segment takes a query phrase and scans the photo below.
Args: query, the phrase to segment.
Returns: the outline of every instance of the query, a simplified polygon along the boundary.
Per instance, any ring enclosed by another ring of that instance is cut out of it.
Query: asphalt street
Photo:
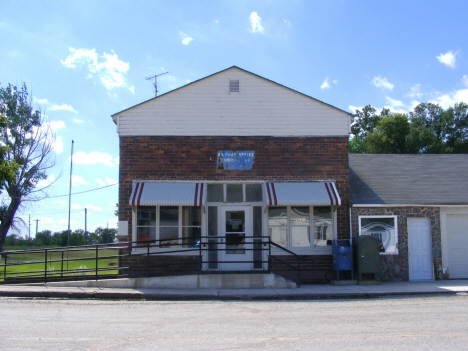
[[[268,350],[373,350],[377,349],[446,350],[468,349],[468,296],[465,292],[454,296],[443,296],[345,300],[287,301],[115,301],[97,300],[0,298],[0,350]]]

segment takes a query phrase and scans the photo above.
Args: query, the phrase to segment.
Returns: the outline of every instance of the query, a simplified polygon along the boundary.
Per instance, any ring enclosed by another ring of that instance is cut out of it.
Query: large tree
[[[374,131],[378,124],[382,118],[389,115],[390,111],[384,108],[379,115],[378,111],[369,104],[360,110],[355,111],[354,119],[353,123],[351,127],[351,131],[352,135],[349,144],[349,153],[367,153],[367,136]]]
[[[47,171],[55,165],[54,150],[53,151],[54,137],[53,133],[45,121],[40,111],[33,108],[31,99],[25,84],[19,88],[10,84],[6,88],[0,87],[0,113],[6,117],[5,126],[0,133],[0,144],[6,147],[4,158],[11,163],[16,163],[17,168],[13,178],[9,179],[4,179],[2,183],[3,189],[3,196],[9,196],[9,202],[5,207],[0,219],[0,251],[2,251],[3,243],[15,217],[16,212],[25,200],[39,200],[38,193],[44,190],[36,187],[39,181],[47,178]]]
[[[382,118],[379,122],[374,131],[367,136],[367,149],[369,153],[403,154],[411,152],[406,142],[406,139],[410,132],[410,124],[407,115],[403,114],[392,114]]]

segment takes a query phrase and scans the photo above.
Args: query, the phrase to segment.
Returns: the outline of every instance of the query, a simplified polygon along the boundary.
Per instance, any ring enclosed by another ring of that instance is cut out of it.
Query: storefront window
[[[142,241],[154,240],[150,245],[155,245],[157,239],[158,247],[182,247],[186,248],[193,247],[199,247],[201,234],[201,207],[187,206],[138,206],[136,215],[137,223],[137,234],[138,246],[147,246],[147,243]]]
[[[333,240],[332,233],[332,215],[330,207],[314,207],[314,242],[315,246],[324,246],[331,245]]]
[[[137,241],[145,241],[156,240],[156,209],[153,205],[152,207],[137,207]],[[141,245],[147,245],[147,243],[141,243]]]
[[[270,239],[275,243],[283,247],[290,249],[301,249],[331,245],[333,232],[332,219],[332,211],[331,207],[287,206],[289,207],[270,207],[268,210],[268,222]],[[315,235],[313,243],[311,239],[311,215],[313,212],[313,231]]]
[[[232,184],[228,183],[226,184],[207,184],[207,201],[210,202],[236,203],[247,202],[263,202],[263,184]]]

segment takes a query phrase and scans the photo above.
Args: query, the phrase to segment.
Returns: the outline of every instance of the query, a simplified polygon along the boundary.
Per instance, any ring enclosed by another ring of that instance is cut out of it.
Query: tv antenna
[[[170,72],[167,72],[157,75],[152,76],[144,79],[149,80],[150,80],[154,78],[154,83],[153,83],[155,90],[155,97],[157,97],[158,90],[157,89],[157,77],[168,73]]]

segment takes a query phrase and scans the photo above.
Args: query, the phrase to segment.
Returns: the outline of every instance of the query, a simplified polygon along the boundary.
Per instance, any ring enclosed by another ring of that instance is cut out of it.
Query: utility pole
[[[38,227],[38,222],[41,220],[37,219],[35,220],[36,222],[36,237],[35,235],[36,240],[35,245],[37,249],[37,241]]]
[[[74,142],[72,139],[71,152],[71,159],[70,174],[70,178],[69,197],[69,205],[68,224],[67,245],[68,247],[69,245],[70,231],[70,227],[71,209],[71,199],[72,181],[72,174],[73,156],[73,150]]]
[[[87,208],[85,208],[85,243],[87,246],[88,242],[87,227]]]
[[[31,217],[29,213],[29,230],[28,234],[29,233],[28,235],[29,247],[31,246],[31,238],[30,234],[31,226]]]

